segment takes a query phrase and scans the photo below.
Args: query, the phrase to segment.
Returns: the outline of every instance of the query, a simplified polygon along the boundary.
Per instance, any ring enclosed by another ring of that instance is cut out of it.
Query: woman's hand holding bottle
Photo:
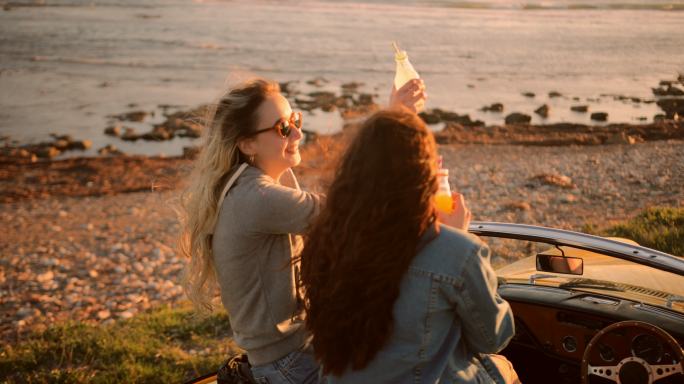
[[[465,230],[467,231],[471,220],[471,213],[465,203],[463,195],[456,192],[452,192],[452,199],[453,203],[451,213],[446,213],[441,210],[437,210],[438,219],[443,223],[458,229]]]
[[[393,85],[390,97],[390,108],[403,107],[407,108],[415,113],[419,112],[420,107],[425,104],[427,98],[427,94],[425,91],[425,85],[422,79],[411,79],[398,89]]]
[[[396,71],[390,96],[390,108],[404,107],[415,113],[421,112],[424,108],[427,95],[425,92],[425,85],[417,72],[409,60],[407,52],[399,48],[395,41],[392,44],[395,54]]]

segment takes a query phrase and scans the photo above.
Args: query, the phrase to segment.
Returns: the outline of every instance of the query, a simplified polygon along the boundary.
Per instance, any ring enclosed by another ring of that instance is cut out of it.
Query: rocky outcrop
[[[461,115],[455,112],[443,110],[438,108],[427,110],[418,114],[427,124],[436,124],[441,122],[450,123],[456,123],[465,126],[484,126],[484,122],[477,120],[472,120],[468,114]]]
[[[529,124],[531,121],[531,116],[523,113],[522,113],[515,112],[510,114],[505,117],[505,123],[510,125],[513,124]]]
[[[592,112],[590,116],[591,120],[598,121],[607,121],[608,117],[608,113],[604,112]]]
[[[570,107],[571,111],[577,112],[584,113],[588,112],[588,106],[586,105],[575,105]]]
[[[543,104],[543,105],[537,108],[534,112],[544,118],[548,118],[549,114],[549,107],[547,104]]]
[[[503,112],[504,108],[503,104],[496,102],[498,103],[493,103],[488,106],[485,106],[481,108],[482,111],[487,112]]]

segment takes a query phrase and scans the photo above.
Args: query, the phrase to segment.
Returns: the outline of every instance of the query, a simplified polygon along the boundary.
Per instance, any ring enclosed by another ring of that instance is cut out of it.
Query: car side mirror
[[[583,275],[583,259],[578,257],[571,257],[554,255],[544,254],[536,254],[536,268],[538,271],[551,272],[564,274]]]

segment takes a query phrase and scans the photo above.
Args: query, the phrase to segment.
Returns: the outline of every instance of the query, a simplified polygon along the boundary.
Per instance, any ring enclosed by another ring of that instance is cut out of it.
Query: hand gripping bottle
[[[420,77],[410,62],[406,51],[400,49],[394,41],[392,44],[394,48],[395,52],[396,69],[394,81],[395,90],[399,90],[407,81],[414,79],[419,79]],[[417,112],[423,111],[424,103],[422,100],[415,105]]]
[[[451,214],[453,210],[453,201],[450,188],[448,177],[448,169],[442,167],[442,158],[440,155],[438,163],[438,171],[437,175],[438,179],[438,189],[435,196],[435,202],[436,208],[440,211],[444,213]]]

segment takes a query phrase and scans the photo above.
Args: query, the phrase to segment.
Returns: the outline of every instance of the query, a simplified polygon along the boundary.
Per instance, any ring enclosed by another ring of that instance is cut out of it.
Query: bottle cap
[[[406,51],[402,50],[401,51],[396,43],[397,42],[392,42],[392,45],[395,51],[395,60],[403,60],[407,58],[408,56]]]

